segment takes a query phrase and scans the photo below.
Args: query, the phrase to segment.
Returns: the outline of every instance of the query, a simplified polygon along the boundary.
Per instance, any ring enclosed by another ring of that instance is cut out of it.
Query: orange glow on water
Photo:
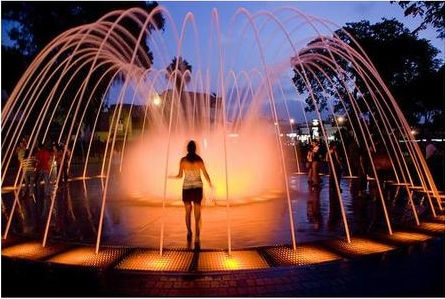
[[[232,203],[261,195],[271,189],[282,190],[283,186],[283,175],[281,171],[280,158],[273,129],[269,130],[267,124],[249,127],[249,130],[241,130],[236,138],[226,138],[227,146],[227,164],[229,197]],[[123,163],[123,183],[125,194],[136,197],[149,201],[158,201],[163,198],[166,161],[167,157],[168,132],[163,132],[145,134],[144,139],[127,149]],[[189,140],[195,140],[198,148],[197,152],[203,159],[213,184],[214,188],[210,190],[203,175],[204,189],[204,197],[213,201],[226,201],[226,182],[224,154],[224,131],[215,129],[208,135],[202,133],[191,136],[184,133],[172,133],[168,158],[168,175],[178,175],[179,161],[186,153],[186,145]],[[182,180],[167,179],[167,201],[181,200]]]

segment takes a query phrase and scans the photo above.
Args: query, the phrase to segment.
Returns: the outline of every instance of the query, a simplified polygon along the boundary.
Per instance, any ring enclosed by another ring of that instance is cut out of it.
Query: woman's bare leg
[[[188,239],[190,235],[190,239],[192,234],[191,225],[191,214],[192,206],[190,202],[184,202],[186,212],[185,219],[187,230],[188,234],[187,235]]]
[[[196,240],[199,241],[200,234],[201,218],[201,204],[195,203],[194,204],[194,208],[195,224],[195,228]]]

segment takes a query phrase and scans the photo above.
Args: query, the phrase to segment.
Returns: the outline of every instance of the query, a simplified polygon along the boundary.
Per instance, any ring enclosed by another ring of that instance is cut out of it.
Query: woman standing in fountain
[[[203,195],[203,185],[200,173],[202,171],[211,188],[212,186],[211,181],[201,157],[196,154],[196,144],[192,139],[187,146],[187,155],[181,159],[180,164],[179,172],[177,176],[170,176],[170,178],[182,178],[184,173],[182,197],[185,206],[186,214],[185,218],[187,230],[187,240],[191,241],[192,237],[191,222],[191,218],[192,202],[195,216],[195,242],[199,242],[200,232],[201,208],[201,203]]]

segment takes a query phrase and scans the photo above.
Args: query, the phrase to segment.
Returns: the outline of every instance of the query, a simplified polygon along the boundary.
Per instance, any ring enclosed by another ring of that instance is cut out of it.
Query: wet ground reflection
[[[102,190],[104,181],[98,178],[87,180],[73,180],[65,186],[61,186],[57,192],[56,205],[49,235],[49,239],[60,239],[77,242],[95,243],[100,212]],[[345,237],[344,228],[336,194],[330,190],[328,177],[323,177],[320,190],[311,191],[307,184],[306,175],[291,175],[290,180],[293,212],[297,243]],[[107,199],[102,244],[111,245],[137,246],[155,248],[159,246],[160,232],[163,212],[161,206],[123,198],[117,189],[112,188]],[[287,244],[291,243],[289,215],[285,197],[265,201],[234,206],[229,209],[233,249],[257,246]],[[341,184],[343,201],[350,228],[352,234],[363,233],[377,229],[386,230],[380,201],[372,198],[372,192],[368,192],[366,196],[358,196],[356,191],[357,179],[342,179]],[[227,248],[228,216],[226,206],[204,206],[202,212],[201,248]],[[17,233],[25,234],[41,239],[42,234],[44,207],[39,191],[35,199],[26,195],[20,195],[20,208],[14,218],[12,230]],[[165,235],[164,246],[168,248],[187,248],[184,208],[180,205],[165,207]],[[393,223],[412,223],[412,214],[400,189],[395,200],[395,193],[389,194],[387,203]],[[14,192],[2,193],[4,211],[2,215],[3,232],[5,228],[6,216],[14,197]]]

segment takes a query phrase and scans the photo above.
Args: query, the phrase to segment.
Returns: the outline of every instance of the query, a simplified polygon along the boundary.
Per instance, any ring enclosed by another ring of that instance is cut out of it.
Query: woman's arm
[[[211,188],[212,187],[213,187],[209,176],[207,172],[205,167],[204,162],[199,163],[201,164],[201,169],[204,175],[204,176],[208,182]]]
[[[182,159],[181,159],[179,167],[179,170],[178,175],[174,176],[176,175],[170,175],[167,177],[174,179],[179,179],[183,177],[183,163]]]

